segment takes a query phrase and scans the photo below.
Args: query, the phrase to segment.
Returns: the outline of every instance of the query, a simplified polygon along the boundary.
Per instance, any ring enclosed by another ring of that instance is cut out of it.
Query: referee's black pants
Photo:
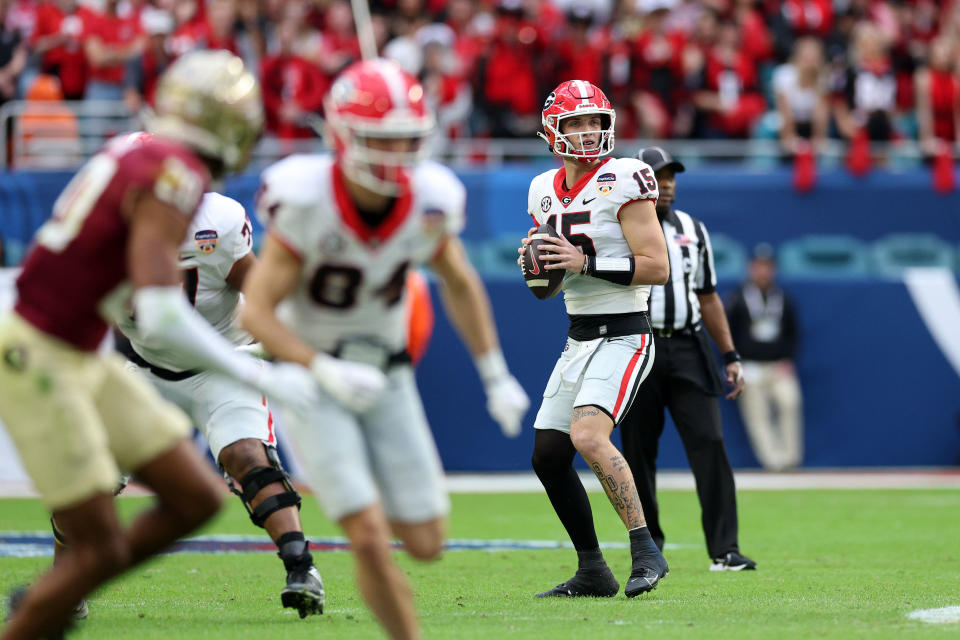
[[[717,396],[705,389],[710,388],[712,357],[705,355],[696,337],[677,335],[669,338],[656,338],[656,356],[652,371],[643,382],[626,417],[620,424],[623,452],[632,471],[650,533],[661,550],[666,539],[659,522],[655,474],[659,440],[665,425],[665,409],[669,409],[683,443],[695,479],[707,549],[711,558],[718,558],[730,551],[738,551],[738,524],[734,478],[723,440],[721,419]]]

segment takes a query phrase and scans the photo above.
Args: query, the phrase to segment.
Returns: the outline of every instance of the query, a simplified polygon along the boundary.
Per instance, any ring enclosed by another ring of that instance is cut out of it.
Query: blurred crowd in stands
[[[960,49],[960,0],[415,0],[370,0],[378,49],[422,78],[446,137],[531,137],[538,128],[542,99],[560,81],[579,77],[603,87],[617,109],[617,134],[627,138],[779,138],[789,153],[804,139],[817,144],[828,138],[884,140],[917,139],[929,153],[957,141],[960,107],[957,60]],[[151,102],[158,74],[177,56],[195,47],[228,48],[260,70],[270,133],[280,138],[312,137],[311,120],[322,113],[322,97],[337,72],[360,55],[349,0],[0,0],[0,102],[18,97],[122,100],[132,113]]]

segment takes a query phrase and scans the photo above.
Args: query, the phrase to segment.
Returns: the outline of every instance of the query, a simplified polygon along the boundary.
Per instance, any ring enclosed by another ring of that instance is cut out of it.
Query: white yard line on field
[[[917,610],[908,613],[907,618],[933,624],[957,623],[960,622],[960,606],[949,606],[941,608]]]
[[[739,490],[872,489],[936,489],[949,488],[960,489],[960,468],[919,468],[886,469],[879,468],[870,470],[858,469],[805,470],[785,473],[772,473],[755,470],[735,471],[736,485]],[[533,472],[497,473],[447,473],[447,486],[450,493],[538,493],[544,490]],[[690,471],[666,471],[657,473],[657,485],[660,490],[693,490],[695,485]],[[37,495],[28,482],[0,482],[0,498],[33,497]],[[589,492],[603,492],[599,483],[591,471],[580,470],[580,476]],[[129,496],[146,496],[148,491],[132,482],[122,495]],[[297,486],[308,493],[306,486]]]
[[[785,473],[772,473],[760,471],[739,471],[735,473],[737,489],[743,490],[855,489],[911,489],[934,488],[960,488],[960,469],[876,469],[872,470],[849,470],[801,471]],[[538,492],[544,490],[534,473],[452,473],[447,475],[448,490],[452,493],[505,493]],[[693,475],[687,471],[668,471],[657,473],[657,487],[661,490],[694,490]],[[580,471],[580,476],[588,491],[602,492],[602,488],[592,472]]]

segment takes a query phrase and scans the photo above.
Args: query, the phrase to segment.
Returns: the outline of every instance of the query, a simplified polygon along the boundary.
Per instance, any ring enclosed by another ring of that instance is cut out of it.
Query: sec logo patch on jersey
[[[545,213],[549,211],[552,205],[552,201],[550,196],[545,196],[541,201],[540,206],[541,206],[541,210]]]
[[[596,178],[596,184],[598,192],[602,195],[607,195],[613,190],[616,184],[616,175],[613,173],[604,173]]]
[[[194,235],[194,240],[197,247],[200,252],[205,254],[209,254],[216,250],[218,242],[218,234],[215,230],[209,229],[197,231]]]

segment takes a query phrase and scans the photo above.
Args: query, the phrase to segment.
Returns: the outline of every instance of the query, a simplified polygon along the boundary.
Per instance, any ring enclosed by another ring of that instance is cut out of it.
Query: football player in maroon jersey
[[[0,418],[5,424],[36,487],[70,544],[63,558],[28,590],[18,590],[11,598],[12,616],[1,637],[5,640],[59,636],[77,603],[100,584],[155,554],[211,517],[222,503],[220,481],[191,446],[187,416],[163,401],[144,379],[124,369],[122,358],[97,352],[112,318],[135,311],[140,332],[151,343],[192,354],[197,366],[232,376],[282,403],[295,405],[315,392],[316,385],[303,369],[288,365],[269,367],[237,351],[192,310],[181,290],[176,253],[211,178],[244,167],[263,124],[259,87],[240,59],[225,51],[202,51],[184,56],[165,73],[157,92],[157,112],[148,128],[156,136],[143,140],[127,137],[109,144],[79,171],[55,204],[52,218],[39,230],[18,282],[16,309],[0,319]],[[112,498],[122,468],[157,493],[157,502],[126,528],[119,523]]]

